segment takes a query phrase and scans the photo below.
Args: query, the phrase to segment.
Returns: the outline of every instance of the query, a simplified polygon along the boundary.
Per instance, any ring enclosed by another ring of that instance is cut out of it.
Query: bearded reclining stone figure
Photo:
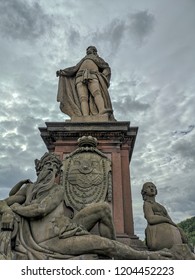
[[[0,201],[1,226],[0,237],[0,259],[58,259],[81,258],[80,256],[84,254],[93,254],[91,257],[99,255],[110,258],[115,259],[172,259],[172,253],[167,250],[161,250],[156,252],[146,251],[138,251],[115,240],[115,234],[110,207],[106,202],[91,203],[78,212],[73,218],[64,203],[64,186],[55,183],[55,177],[59,174],[62,163],[54,154],[46,153],[40,161],[36,160],[37,179],[35,183],[30,182],[30,180],[25,180],[20,182],[11,190],[10,195],[7,199]],[[89,232],[98,223],[99,235],[94,235]]]

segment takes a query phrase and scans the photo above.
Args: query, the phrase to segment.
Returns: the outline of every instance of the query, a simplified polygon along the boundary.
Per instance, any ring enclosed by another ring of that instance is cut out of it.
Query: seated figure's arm
[[[63,199],[64,195],[63,190],[62,188],[59,188],[54,191],[56,192],[52,192],[45,197],[40,203],[33,203],[29,205],[25,206],[26,205],[21,205],[17,204],[17,203],[11,206],[12,210],[19,215],[25,217],[30,218],[39,217],[43,217],[45,216],[54,210],[60,203]],[[56,188],[58,187],[53,187]]]
[[[9,196],[12,196],[16,194],[21,188],[24,184],[33,183],[28,179],[24,179],[26,180],[22,180],[17,183],[11,190],[9,193]]]
[[[151,225],[163,223],[168,223],[172,224],[173,222],[169,218],[162,215],[163,216],[157,215],[155,215],[152,209],[152,204],[149,202],[145,201],[144,204],[143,209],[144,207],[144,216],[148,223]]]
[[[24,203],[26,196],[26,187],[20,189],[21,187],[24,183],[24,181],[20,181],[14,188],[15,188],[15,191],[17,187],[16,195],[12,195],[5,199],[0,201],[0,214],[2,214],[1,221],[1,229],[6,230],[13,230],[14,218],[15,215],[10,206],[15,203]],[[15,193],[14,191],[13,193]]]
[[[29,186],[27,185],[22,188],[21,187],[25,184],[30,182],[30,180],[28,178],[27,180],[23,180],[17,183],[11,190],[8,197],[0,202],[0,214],[1,214],[6,211],[12,211],[9,206],[10,206],[15,203],[17,203],[21,204],[25,202],[26,196],[26,188]]]
[[[5,199],[6,202],[8,206],[10,206],[15,203],[23,204],[25,202],[26,198],[26,188],[29,186],[27,185],[21,189],[20,190],[15,193],[17,194],[12,195]]]
[[[13,230],[14,216],[14,214],[10,207],[8,206],[5,200],[1,200],[0,203],[0,214],[2,215],[1,218],[1,229],[5,231],[8,230],[8,231]]]
[[[167,211],[166,214],[167,212],[167,218],[169,219],[169,223],[175,226],[176,227],[178,227],[173,221],[169,215]]]

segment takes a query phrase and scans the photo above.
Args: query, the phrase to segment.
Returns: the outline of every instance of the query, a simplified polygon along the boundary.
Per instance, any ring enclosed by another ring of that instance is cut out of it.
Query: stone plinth
[[[134,233],[134,229],[132,207],[132,200],[130,178],[130,171],[129,166],[131,159],[135,142],[138,129],[137,127],[130,127],[130,122],[118,122],[47,122],[45,127],[40,127],[41,136],[46,145],[48,150],[58,155],[63,160],[66,155],[78,148],[77,139],[83,136],[91,136],[97,138],[98,142],[97,148],[107,156],[112,161],[112,207],[114,223],[118,239],[126,243],[132,242],[133,240],[138,239]]]

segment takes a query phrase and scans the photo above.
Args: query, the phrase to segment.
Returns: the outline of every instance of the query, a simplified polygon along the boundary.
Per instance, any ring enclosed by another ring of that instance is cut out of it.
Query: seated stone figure
[[[170,249],[174,248],[174,251],[177,251],[176,254],[179,254],[181,259],[184,258],[191,259],[195,259],[195,255],[191,253],[187,244],[187,238],[185,234],[181,228],[180,228],[173,222],[164,206],[163,206],[154,200],[157,194],[157,189],[155,185],[151,182],[146,182],[143,186],[141,192],[144,202],[143,208],[144,212],[145,219],[147,220],[147,227],[145,231],[146,243],[147,247],[151,250],[160,250],[166,248]],[[185,252],[185,256],[181,256],[183,255],[182,251]]]
[[[77,258],[81,255],[86,254],[95,254],[110,258],[119,259],[167,259],[172,258],[172,254],[165,250],[156,252],[142,251],[138,251],[115,240],[115,234],[110,207],[106,202],[91,203],[82,209],[73,216],[71,210],[66,207],[64,199],[64,187],[54,182],[60,171],[62,163],[54,154],[46,153],[40,160],[36,160],[37,179],[35,183],[25,180],[18,183],[11,191],[9,197],[4,200],[0,201],[1,228],[0,233],[0,259],[62,259]],[[99,227],[99,235],[90,234],[90,231],[96,223]]]

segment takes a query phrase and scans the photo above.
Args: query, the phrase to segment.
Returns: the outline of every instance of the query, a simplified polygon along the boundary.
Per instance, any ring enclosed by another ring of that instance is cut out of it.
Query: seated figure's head
[[[143,199],[144,200],[146,200],[147,196],[148,197],[156,196],[157,194],[157,189],[155,185],[153,184],[155,183],[150,182],[146,182],[145,184],[144,182],[141,192]]]
[[[62,164],[61,160],[53,153],[48,153],[46,152],[41,158],[40,160],[36,159],[35,162],[35,167],[37,175],[44,169],[48,169],[48,170],[56,172],[56,177],[60,172]]]

